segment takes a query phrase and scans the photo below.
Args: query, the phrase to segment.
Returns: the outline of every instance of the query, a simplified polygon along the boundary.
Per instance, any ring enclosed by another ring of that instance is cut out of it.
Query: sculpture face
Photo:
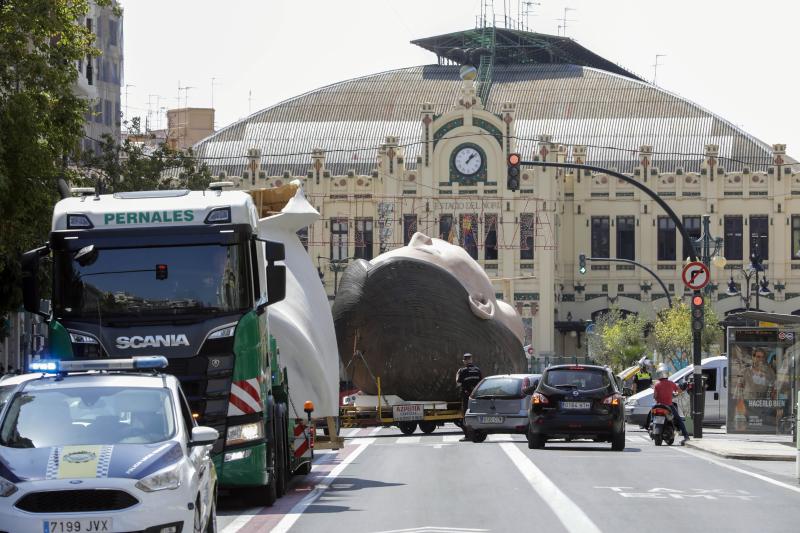
[[[412,237],[408,245],[382,254],[371,261],[371,265],[377,265],[393,258],[404,257],[430,263],[448,270],[463,286],[467,292],[471,310],[477,316],[485,320],[497,320],[507,327],[522,343],[524,339],[524,328],[520,318],[512,306],[503,301],[498,301],[495,296],[495,289],[484,270],[464,249],[440,239],[429,237],[417,231]]]

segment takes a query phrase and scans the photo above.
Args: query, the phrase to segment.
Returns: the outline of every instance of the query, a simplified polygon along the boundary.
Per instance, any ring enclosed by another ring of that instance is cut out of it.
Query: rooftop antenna
[[[127,121],[129,117],[128,102],[129,102],[128,89],[130,87],[137,87],[133,84],[126,84],[125,87],[125,121]]]
[[[529,28],[529,18],[533,10],[531,6],[541,6],[541,2],[523,1],[523,7],[524,24],[526,32]],[[534,14],[533,16],[538,16]]]
[[[662,54],[656,54],[655,57],[655,61],[653,65],[654,72],[652,85],[656,85],[657,73],[657,69],[660,64],[659,63],[659,58],[666,57],[666,55]]]
[[[564,32],[564,36],[566,37],[567,27],[567,22],[576,22],[576,20],[572,20],[567,18],[568,11],[576,11],[576,9],[575,8],[565,7],[564,10],[564,14],[562,19],[558,19],[556,20],[561,20],[562,24],[559,27],[559,29],[563,28]]]
[[[248,115],[252,114],[252,90],[250,89],[248,93]]]
[[[220,84],[216,81],[218,77],[211,77],[211,107],[213,111],[214,109],[214,91],[215,85],[216,85]],[[213,130],[216,131],[216,114],[214,111],[214,120],[212,126]]]

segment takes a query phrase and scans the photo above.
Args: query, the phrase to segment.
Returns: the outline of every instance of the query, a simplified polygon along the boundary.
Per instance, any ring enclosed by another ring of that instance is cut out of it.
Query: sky
[[[210,107],[213,99],[218,129],[283,100],[339,81],[393,69],[437,62],[434,54],[409,43],[414,39],[473,28],[481,11],[482,0],[124,0],[124,83],[122,101],[125,117],[148,117],[151,129],[167,126],[159,108]],[[521,8],[530,12],[523,20],[533,32],[568,36],[587,48],[647,80],[685,98],[726,119],[768,144],[785,143],[789,154],[800,158],[800,106],[795,102],[800,72],[796,64],[798,45],[796,34],[800,4],[783,0],[742,1],[738,0],[539,0]],[[484,0],[491,20],[492,12],[501,26],[504,13],[518,20],[518,0]]]

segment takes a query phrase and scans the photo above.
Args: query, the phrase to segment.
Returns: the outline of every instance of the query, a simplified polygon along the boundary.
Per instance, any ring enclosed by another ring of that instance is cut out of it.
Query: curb
[[[790,461],[795,462],[797,459],[795,454],[789,455],[773,455],[753,453],[743,452],[726,452],[710,449],[697,445],[690,440],[690,441],[685,444],[685,447],[694,449],[715,455],[721,457],[730,459],[743,460],[772,461]]]

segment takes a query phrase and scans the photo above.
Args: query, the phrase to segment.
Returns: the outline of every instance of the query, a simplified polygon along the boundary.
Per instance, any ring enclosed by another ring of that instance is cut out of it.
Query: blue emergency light
[[[168,367],[168,361],[166,357],[162,356],[139,356],[128,359],[79,360],[44,360],[32,361],[29,366],[29,371],[36,373],[57,374],[71,372],[78,372],[96,370],[131,370],[154,369],[162,369]]]

